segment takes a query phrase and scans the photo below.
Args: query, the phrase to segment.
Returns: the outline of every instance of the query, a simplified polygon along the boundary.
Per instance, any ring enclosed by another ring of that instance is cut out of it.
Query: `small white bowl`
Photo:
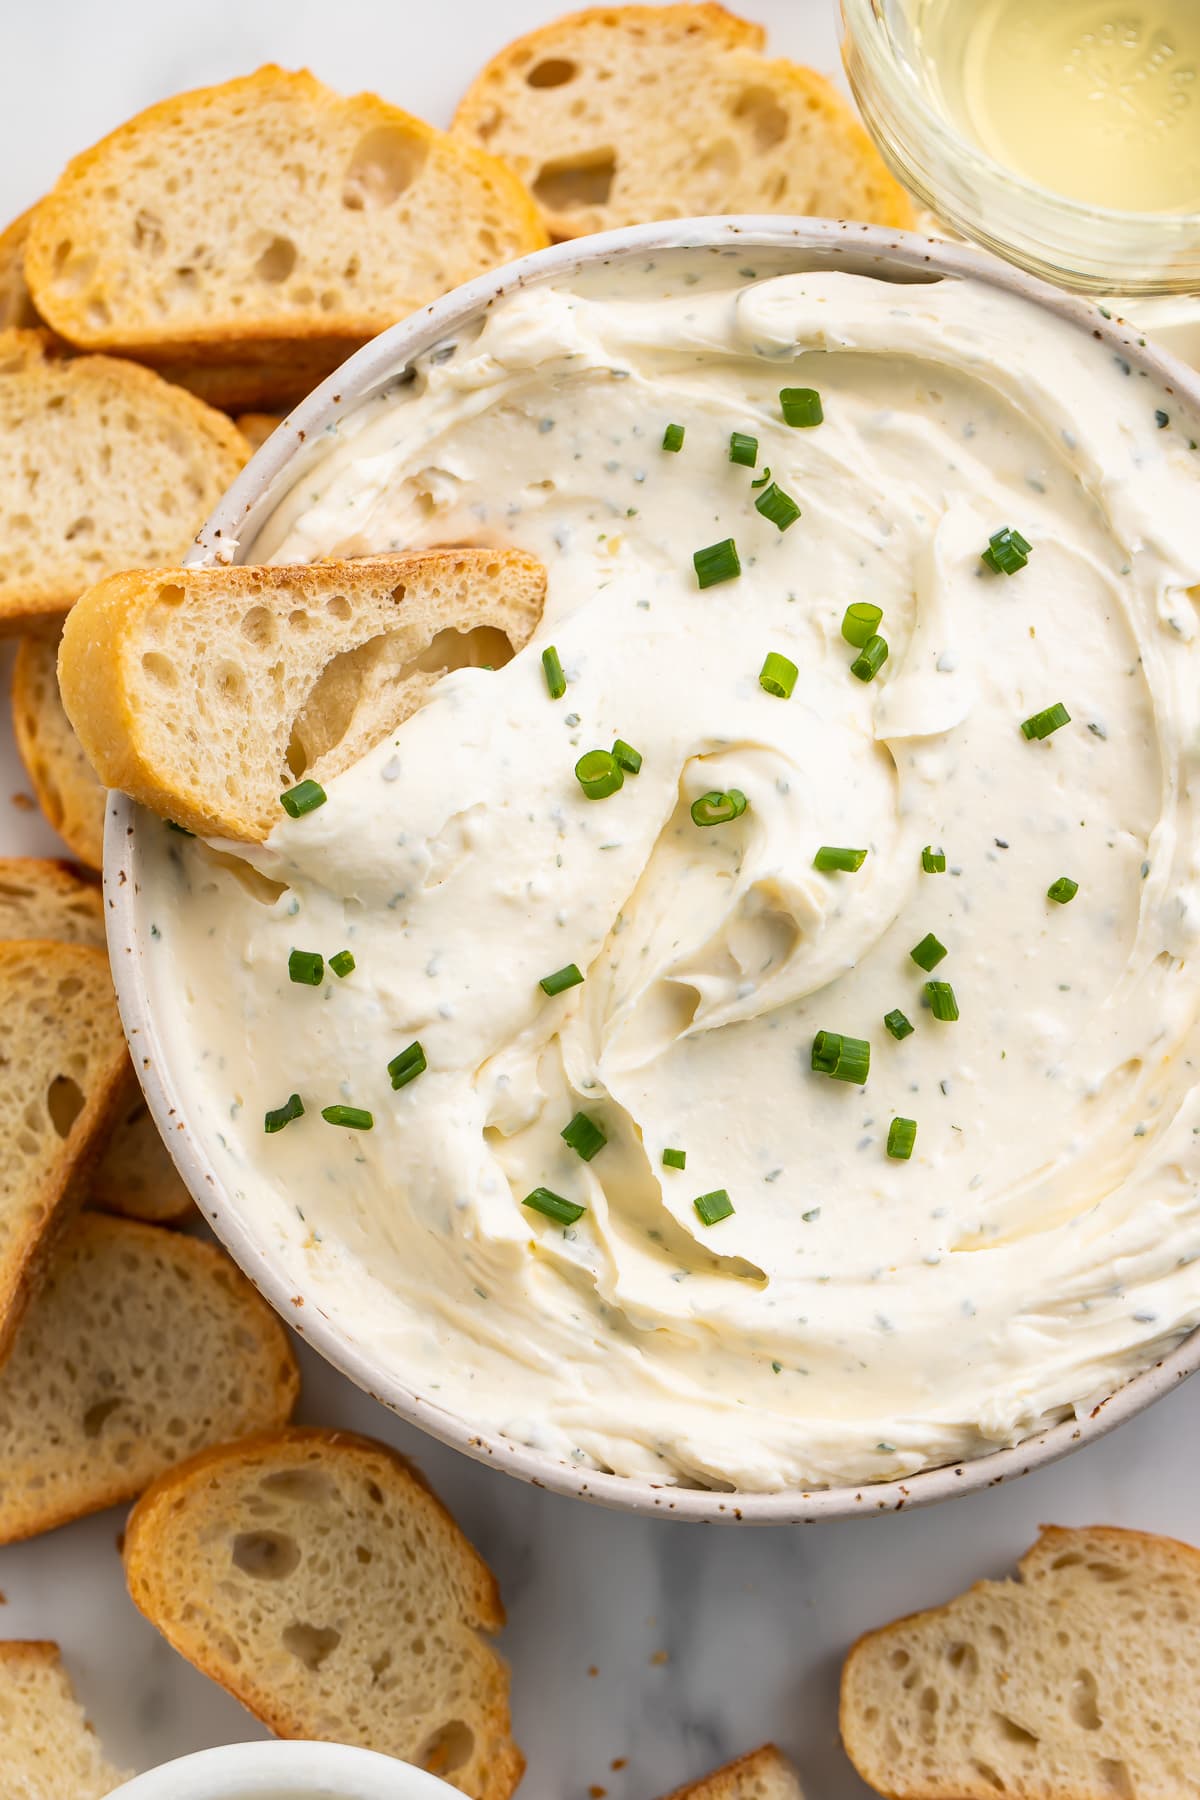
[[[110,1800],[448,1800],[455,1792],[439,1779],[405,1763],[366,1750],[324,1742],[273,1741],[223,1747],[194,1754],[134,1778],[111,1794]]]
[[[311,1304],[250,1206],[230,1193],[220,1177],[167,1056],[150,1003],[143,957],[151,929],[143,889],[136,807],[115,792],[108,797],[104,865],[108,941],[122,1018],[148,1104],[186,1186],[234,1258],[271,1304],[340,1371],[400,1416],[457,1449],[538,1486],[626,1511],[703,1522],[786,1524],[899,1510],[996,1485],[1054,1461],[1134,1415],[1200,1367],[1200,1329],[1108,1398],[1010,1448],[889,1482],[773,1493],[713,1491],[593,1471],[486,1431],[412,1387],[356,1334],[354,1317]],[[794,269],[838,268],[904,282],[957,276],[1006,290],[1066,320],[1200,413],[1200,374],[1151,346],[1139,330],[1006,265],[945,241],[863,224],[772,215],[674,221],[627,228],[555,246],[468,283],[387,331],[355,355],[288,417],[232,485],[185,560],[194,567],[253,560],[254,538],[283,496],[319,456],[327,429],[404,370],[413,358],[471,322],[505,293],[618,261],[684,248],[739,254],[760,250],[784,255]]]

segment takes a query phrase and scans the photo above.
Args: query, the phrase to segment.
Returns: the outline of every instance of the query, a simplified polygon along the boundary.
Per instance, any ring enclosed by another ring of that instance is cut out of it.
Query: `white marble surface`
[[[921,1513],[782,1531],[692,1527],[626,1518],[524,1488],[405,1429],[306,1352],[303,1417],[384,1435],[415,1455],[498,1572],[508,1606],[517,1734],[528,1755],[527,1800],[581,1800],[603,1787],[614,1800],[645,1800],[771,1735],[797,1758],[811,1800],[846,1800],[865,1793],[837,1745],[836,1686],[841,1654],[860,1630],[950,1594],[975,1577],[1006,1571],[1042,1522],[1116,1522],[1200,1539],[1200,1383],[1192,1383],[1104,1442],[1022,1482]],[[400,103],[442,122],[475,64],[510,35],[554,14],[553,0],[324,0],[24,0],[3,5],[6,77],[0,128],[0,215],[10,216],[39,195],[67,155],[160,94],[245,71],[263,60],[307,64],[339,87],[375,86]],[[234,1703],[176,1657],[135,1613],[124,1591],[117,1546],[122,1517],[113,1512],[0,1554],[0,1635],[56,1637],[112,1756],[138,1768],[207,1744],[261,1735]],[[828,0],[756,0],[775,47],[832,70],[837,56]],[[52,833],[10,798],[26,786],[0,716],[0,851],[52,849]]]

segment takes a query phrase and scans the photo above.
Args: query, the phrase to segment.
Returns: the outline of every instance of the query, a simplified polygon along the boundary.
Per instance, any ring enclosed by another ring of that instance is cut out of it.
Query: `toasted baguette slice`
[[[354,347],[459,283],[545,243],[535,207],[515,176],[501,162],[367,93],[345,99],[304,72],[267,66],[250,76],[177,96],[147,109],[70,164],[52,192],[35,208],[25,252],[25,272],[36,307],[53,328],[76,345],[168,360],[210,358],[216,363],[285,359],[293,346],[332,369]]]
[[[179,1224],[192,1213],[193,1203],[161,1139],[144,1100],[132,1094],[90,1176],[87,1204],[123,1217],[159,1225]]]
[[[256,451],[271,437],[282,421],[284,414],[276,412],[243,412],[238,415],[235,421],[238,429],[251,447],[252,451]]]
[[[459,104],[453,131],[505,158],[530,187],[548,232],[561,239],[649,220],[721,213],[790,213],[861,219],[898,227],[912,224],[912,208],[849,107],[827,80],[806,67],[761,56],[765,32],[717,5],[613,6],[567,15],[513,42],[485,67]]]
[[[542,613],[546,575],[540,563],[522,552],[464,549],[293,567],[257,567],[133,573],[108,579],[89,591],[70,619],[61,644],[59,671],[65,708],[100,780],[196,833],[244,841],[262,840],[282,816],[279,795],[305,775],[321,782],[348,767],[413,711],[442,672],[468,663],[501,665],[528,640]]]
[[[394,1450],[372,1440],[334,1431],[294,1428],[204,1453],[161,1479],[139,1502],[128,1521],[125,1568],[133,1600],[179,1652],[221,1684],[281,1737],[330,1739],[375,1749],[436,1773],[475,1800],[506,1800],[520,1778],[524,1762],[511,1737],[506,1666],[488,1641],[505,1620],[494,1577],[423,1480]]]
[[[728,1764],[693,1783],[674,1791],[666,1800],[803,1800],[803,1793],[796,1773],[788,1759],[771,1743]]]
[[[221,1250],[197,1239],[124,1220],[84,1213],[57,1247],[44,1287],[26,1316],[14,1350],[0,1375],[0,1544],[24,1539],[136,1496],[167,1470],[207,1446],[239,1439],[288,1421],[298,1395],[300,1377],[287,1334],[277,1316]]]
[[[51,939],[103,949],[105,937],[101,888],[66,862],[32,857],[0,857],[0,939]]]
[[[840,1722],[844,1744],[863,1780],[892,1800],[1084,1800],[1136,1795],[1141,1800],[1184,1800],[1200,1791],[1200,1550],[1174,1540],[1108,1526],[1072,1529],[1046,1528],[1020,1562],[1018,1581],[983,1581],[947,1604],[868,1633],[852,1648],[842,1673]]]
[[[112,570],[178,561],[224,489],[249,457],[248,446],[229,419],[140,366],[106,357],[62,357],[44,332],[14,330],[0,333],[0,618],[0,631],[50,627],[87,585]]]
[[[0,1765],[3,1769],[3,1800],[101,1800],[130,1777],[109,1764],[74,1694],[56,1644],[47,1642],[0,1641]]]
[[[8,1122],[0,1158],[0,1363],[8,1356],[20,1321],[43,1276],[54,1243],[81,1199],[87,1166],[124,1101],[131,1072],[104,951],[77,945],[25,940],[0,943],[0,1014],[5,1026],[0,1062],[0,1113]]]
[[[268,355],[243,353],[243,360],[214,361],[209,358],[180,359],[146,356],[141,358],[167,381],[182,387],[207,404],[235,414],[262,409],[289,411],[325,380],[358,345],[357,341],[335,345],[321,344]]]
[[[81,862],[98,871],[102,863],[105,794],[75,734],[61,702],[57,674],[57,646],[52,640],[28,636],[21,641],[14,662],[12,684],[12,720],[17,746],[43,814]]]
[[[28,210],[0,233],[0,332],[15,328],[35,328],[41,323],[32,302],[24,274],[24,254],[32,212]]]

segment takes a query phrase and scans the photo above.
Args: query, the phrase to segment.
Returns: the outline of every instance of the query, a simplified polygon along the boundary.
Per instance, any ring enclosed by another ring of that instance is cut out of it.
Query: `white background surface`
[[[810,1800],[846,1800],[865,1794],[837,1745],[836,1696],[839,1661],[854,1635],[898,1613],[939,1601],[979,1576],[1005,1573],[1043,1522],[1111,1522],[1200,1539],[1200,1381],[1189,1385],[1101,1444],[1018,1484],[911,1515],[771,1532],[638,1521],[524,1488],[406,1430],[306,1353],[302,1418],[372,1431],[414,1453],[498,1573],[508,1606],[517,1735],[530,1760],[521,1800],[582,1800],[601,1787],[615,1800],[646,1800],[771,1736],[797,1758]],[[367,86],[441,124],[476,66],[511,35],[553,15],[553,0],[166,0],[0,0],[5,46],[0,141],[0,215],[10,217],[41,194],[67,157],[138,108],[172,91],[246,72],[265,60],[307,65],[344,90]],[[125,1594],[117,1548],[122,1519],[114,1512],[0,1554],[0,1636],[56,1637],[112,1757],[133,1768],[214,1743],[262,1735],[234,1703],[177,1658],[135,1614]],[[830,0],[756,0],[774,49],[834,70],[836,45]],[[0,851],[48,850],[53,834],[9,799],[26,788],[0,715]]]

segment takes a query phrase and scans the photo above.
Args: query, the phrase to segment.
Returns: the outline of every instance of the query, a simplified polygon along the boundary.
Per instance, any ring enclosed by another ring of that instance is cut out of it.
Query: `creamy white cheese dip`
[[[1200,1319],[1196,759],[1200,741],[1200,647],[1192,585],[1200,578],[1200,465],[1178,404],[1081,331],[1020,299],[960,280],[899,284],[845,273],[773,274],[694,252],[515,294],[345,423],[254,548],[277,563],[457,542],[521,545],[546,561],[549,602],[535,641],[504,667],[447,673],[422,709],[251,858],[283,891],[249,888],[208,850],[153,827],[148,883],[153,994],[174,1074],[240,1204],[274,1237],[302,1289],[416,1390],[471,1422],[587,1466],[656,1479],[767,1490],[901,1474],[1010,1442],[1109,1391]],[[857,601],[878,604],[891,655],[875,681],[854,679],[840,620]],[[587,800],[572,772],[579,755],[618,736],[645,758],[611,798]],[[861,1089],[811,1072],[811,1042],[821,1028],[871,1041],[870,1077]],[[935,1020],[910,951],[931,932],[961,1017]],[[311,988],[288,981],[290,949],[354,953],[354,973]],[[1006,525],[1033,545],[1028,566],[1009,579],[980,563],[990,534]],[[734,537],[741,578],[700,591],[692,552]],[[704,791],[734,788],[749,801],[734,823],[700,830],[688,810]],[[784,533],[754,509],[765,466],[803,512]],[[791,429],[777,399],[785,385],[818,389],[825,422]],[[540,1185],[587,1209],[567,1228],[521,1204]],[[791,699],[764,693],[757,676],[771,650],[799,666]],[[608,1137],[587,1163],[560,1136],[582,1110]],[[386,1064],[416,1039],[429,1069],[397,1093]],[[1071,722],[1043,741],[1023,737],[1020,721],[1061,701]],[[815,871],[820,845],[866,848],[857,873]],[[885,1154],[893,1117],[918,1123],[910,1161]],[[549,698],[540,657],[553,643],[569,679],[564,698]],[[370,1109],[370,1132],[323,1122],[332,1102]],[[262,1122],[296,1090],[306,1115],[272,1136]],[[549,999],[538,979],[572,962],[585,983]],[[693,1200],[720,1188],[736,1210],[705,1226]],[[731,431],[758,437],[756,470],[729,461]],[[916,1027],[898,1042],[882,1021],[895,1008]],[[1046,897],[1061,875],[1079,884],[1067,906]],[[686,429],[678,454],[661,448],[668,422]],[[925,845],[945,851],[945,872],[924,872]]]

